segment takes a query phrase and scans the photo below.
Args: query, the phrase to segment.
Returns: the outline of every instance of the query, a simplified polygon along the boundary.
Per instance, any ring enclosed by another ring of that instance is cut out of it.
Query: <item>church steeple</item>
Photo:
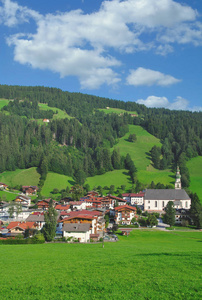
[[[177,166],[176,178],[175,185],[175,189],[181,189],[181,177],[180,173],[179,166]]]

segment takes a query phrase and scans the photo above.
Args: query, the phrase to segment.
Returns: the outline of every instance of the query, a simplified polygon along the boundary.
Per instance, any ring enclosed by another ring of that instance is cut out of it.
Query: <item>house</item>
[[[110,199],[112,203],[113,208],[116,204],[119,206],[126,205],[127,200],[126,202],[126,200],[119,197],[114,196],[110,195],[108,195],[104,198]]]
[[[87,210],[82,210],[78,211],[73,211],[67,214],[69,215],[58,222],[62,222],[63,224],[70,223],[79,223],[90,224],[91,234],[99,234],[101,237],[103,234],[103,232],[105,228],[105,224],[104,213],[100,211],[91,210],[93,211]]]
[[[160,213],[164,212],[165,208],[170,200],[174,203],[174,208],[179,209],[184,209],[189,210],[191,206],[191,200],[185,190],[181,189],[147,189],[145,193],[144,206],[144,210],[150,212],[160,212]]]
[[[70,212],[71,210],[70,205],[68,204],[57,204],[55,207],[55,208],[58,212],[62,212],[62,211],[66,212]]]
[[[192,222],[192,221],[189,214],[189,210],[183,209],[176,209],[175,216],[175,220],[176,224],[181,224],[184,222],[182,221],[187,221],[188,223],[188,224]]]
[[[115,224],[119,224],[130,225],[133,218],[137,218],[136,211],[136,207],[134,207],[127,205],[123,205],[114,208],[114,218]]]
[[[21,235],[24,234],[26,229],[29,229],[34,231],[34,230],[38,229],[36,224],[34,223],[36,222],[10,222],[10,223],[7,227],[8,231],[10,236],[15,236],[21,234]]]
[[[6,203],[0,206],[0,219],[4,221],[8,221],[10,219],[15,219],[22,220],[26,219],[26,218],[30,213],[28,206],[20,203],[20,204],[13,202],[11,203]]]
[[[45,123],[49,123],[51,121],[48,119],[43,119],[44,124]]]
[[[123,199],[127,201],[128,203],[129,201],[131,205],[143,205],[144,203],[144,197],[145,193],[144,192],[140,192],[138,193],[128,193],[122,194]]]
[[[73,209],[79,210],[86,209],[86,202],[82,201],[70,201],[69,204]]]
[[[9,186],[4,183],[1,183],[0,181],[0,189],[7,189],[8,187]]]
[[[24,194],[29,195],[35,195],[37,193],[38,189],[38,187],[36,186],[22,186],[22,190]]]
[[[24,195],[18,195],[14,201],[16,202],[14,203],[18,203],[25,206],[30,206],[31,204],[31,198]]]
[[[41,230],[45,224],[44,215],[44,213],[42,212],[34,212],[32,213],[27,217],[26,222],[34,222],[37,226],[38,229]]]
[[[98,197],[99,195],[99,193],[95,191],[89,191],[87,194],[87,196],[91,196]]]
[[[51,200],[51,198],[49,198],[47,199],[39,200],[36,205],[38,205],[36,206],[40,209],[47,210],[49,208],[49,204]],[[53,206],[57,205],[56,204],[56,201],[52,200],[53,202]]]
[[[90,231],[91,233],[90,224],[88,223],[85,224],[81,223],[65,223],[62,229],[63,235],[63,237],[70,238],[71,236],[73,240],[75,239],[82,243],[85,243],[90,241]]]

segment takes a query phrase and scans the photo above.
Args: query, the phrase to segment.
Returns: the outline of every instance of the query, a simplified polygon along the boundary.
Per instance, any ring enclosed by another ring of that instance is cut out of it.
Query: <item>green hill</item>
[[[40,110],[51,110],[55,113],[53,117],[54,120],[58,119],[62,119],[66,118],[71,119],[72,117],[70,116],[64,111],[58,108],[54,107],[49,107],[48,104],[43,103],[39,103],[39,106]]]
[[[202,204],[202,157],[200,156],[193,158],[189,161],[187,162],[187,166],[189,170],[190,174],[190,184],[189,188],[192,192],[196,192],[198,195],[201,202]]]
[[[66,189],[67,186],[71,186],[74,185],[74,181],[73,181],[72,177],[55,173],[51,172],[50,171],[47,175],[47,177],[44,185],[41,192],[42,195],[47,197],[51,196],[51,192],[52,192],[54,188],[57,188],[59,191],[63,189]]]
[[[40,175],[37,171],[35,167],[31,167],[33,168],[25,169],[18,169],[14,171],[6,171],[0,174],[0,182],[2,182],[8,185],[13,187],[17,185],[35,185],[37,186],[39,182]]]
[[[137,112],[135,111],[127,111],[123,109],[117,108],[106,108],[104,109],[99,109],[99,111],[103,111],[104,113],[109,114],[114,113],[119,114],[119,115],[124,113],[133,114],[137,115]]]
[[[9,103],[9,100],[5,99],[0,99],[0,110]]]

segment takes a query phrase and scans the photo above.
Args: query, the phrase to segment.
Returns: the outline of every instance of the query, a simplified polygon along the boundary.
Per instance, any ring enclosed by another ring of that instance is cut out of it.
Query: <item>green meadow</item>
[[[138,171],[137,174],[138,180],[143,183],[148,184],[152,181],[156,183],[160,182],[164,184],[172,184],[174,179],[172,177],[174,174],[168,170],[161,171],[153,168],[151,164],[150,156],[149,152],[154,145],[161,147],[161,143],[157,138],[150,134],[140,126],[130,125],[129,127],[129,131],[124,137],[120,138],[118,143],[115,147],[120,149],[120,153],[125,156],[129,153]],[[128,139],[129,135],[135,133],[137,137],[137,141],[133,143],[129,142]]]
[[[120,114],[126,113],[131,114],[137,114],[137,112],[135,111],[127,111],[123,109],[115,108],[111,108],[107,109],[99,109],[99,111],[103,111],[104,113],[109,114],[113,113]]]
[[[67,118],[69,119],[73,118],[66,113],[66,112],[58,108],[54,107],[49,107],[47,104],[43,103],[39,103],[39,106],[40,110],[51,110],[55,113],[53,117],[53,121],[55,119],[63,119]]]
[[[191,160],[187,162],[187,166],[189,170],[190,176],[190,184],[189,188],[192,192],[196,192],[198,195],[201,202],[202,204],[202,156],[197,156],[199,157],[192,158]]]
[[[102,243],[82,244],[53,243],[38,245],[0,245],[0,262],[1,274],[0,278],[1,292],[1,299],[28,299],[33,300],[52,299],[107,299],[127,300],[132,299],[144,300],[149,299],[154,300],[158,299],[167,300],[190,300],[202,298],[202,274],[201,270],[202,236],[200,232],[167,232],[148,230],[134,230],[128,237],[124,236],[120,237],[118,242],[112,243],[105,243],[102,249]]]
[[[0,99],[0,111],[4,106],[8,105],[9,101],[10,100],[4,99]]]
[[[18,169],[14,171],[6,171],[2,173],[0,173],[0,182],[2,182],[8,185],[13,187],[17,185],[35,185],[37,186],[39,182],[40,175],[37,171],[35,167],[31,167],[33,168],[25,169]]]
[[[72,177],[55,173],[51,172],[48,172],[47,177],[41,192],[42,195],[47,197],[51,196],[51,190],[52,192],[54,188],[57,188],[59,190],[66,189],[67,186],[69,186],[69,187],[75,184],[72,178]]]

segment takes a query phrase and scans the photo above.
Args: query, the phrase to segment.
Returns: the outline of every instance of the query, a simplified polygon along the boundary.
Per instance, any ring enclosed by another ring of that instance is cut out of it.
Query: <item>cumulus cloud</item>
[[[174,84],[180,81],[180,80],[173,77],[169,75],[166,75],[158,71],[150,70],[152,69],[146,69],[141,67],[135,70],[130,70],[130,73],[126,80],[128,85],[140,86],[143,85],[150,86],[155,85],[162,86],[166,86]]]
[[[165,97],[149,96],[148,98],[144,100],[142,99],[137,100],[138,105],[139,104],[143,104],[146,106],[150,108],[154,107],[157,108],[167,108],[173,110],[190,110],[189,105],[189,101],[179,96],[172,102],[171,102]]]
[[[11,27],[19,23],[27,22],[32,18],[36,23],[37,30],[35,34],[17,34],[7,39],[9,45],[14,47],[15,60],[22,64],[28,64],[34,68],[47,69],[59,73],[61,77],[72,75],[78,77],[83,88],[98,88],[103,84],[115,84],[121,80],[117,73],[117,69],[122,63],[115,58],[109,55],[109,51],[113,48],[114,52],[129,53],[136,51],[148,51],[152,49],[158,54],[166,55],[168,53],[173,51],[174,43],[193,43],[196,45],[202,44],[201,36],[202,30],[201,23],[196,21],[198,16],[197,12],[190,7],[171,0],[127,0],[123,1],[119,0],[103,1],[99,10],[85,15],[82,10],[75,10],[62,13],[58,12],[54,14],[41,15],[37,12],[22,6],[10,0],[0,0],[2,4],[0,7],[0,19],[3,24]],[[148,76],[151,71],[156,77],[155,82],[151,84],[151,77],[147,84],[169,85],[180,81],[171,76],[162,74],[151,70],[146,70]],[[132,80],[132,71],[127,79],[128,83]],[[144,37],[145,33],[149,37],[146,43]],[[140,68],[136,72],[142,72],[145,70]]]
[[[18,5],[18,3],[10,1],[11,0],[0,0],[2,2],[2,6],[0,8],[0,22],[9,27],[12,27],[20,23],[28,22],[30,18],[37,20],[41,17],[39,13],[26,7],[25,7]]]

